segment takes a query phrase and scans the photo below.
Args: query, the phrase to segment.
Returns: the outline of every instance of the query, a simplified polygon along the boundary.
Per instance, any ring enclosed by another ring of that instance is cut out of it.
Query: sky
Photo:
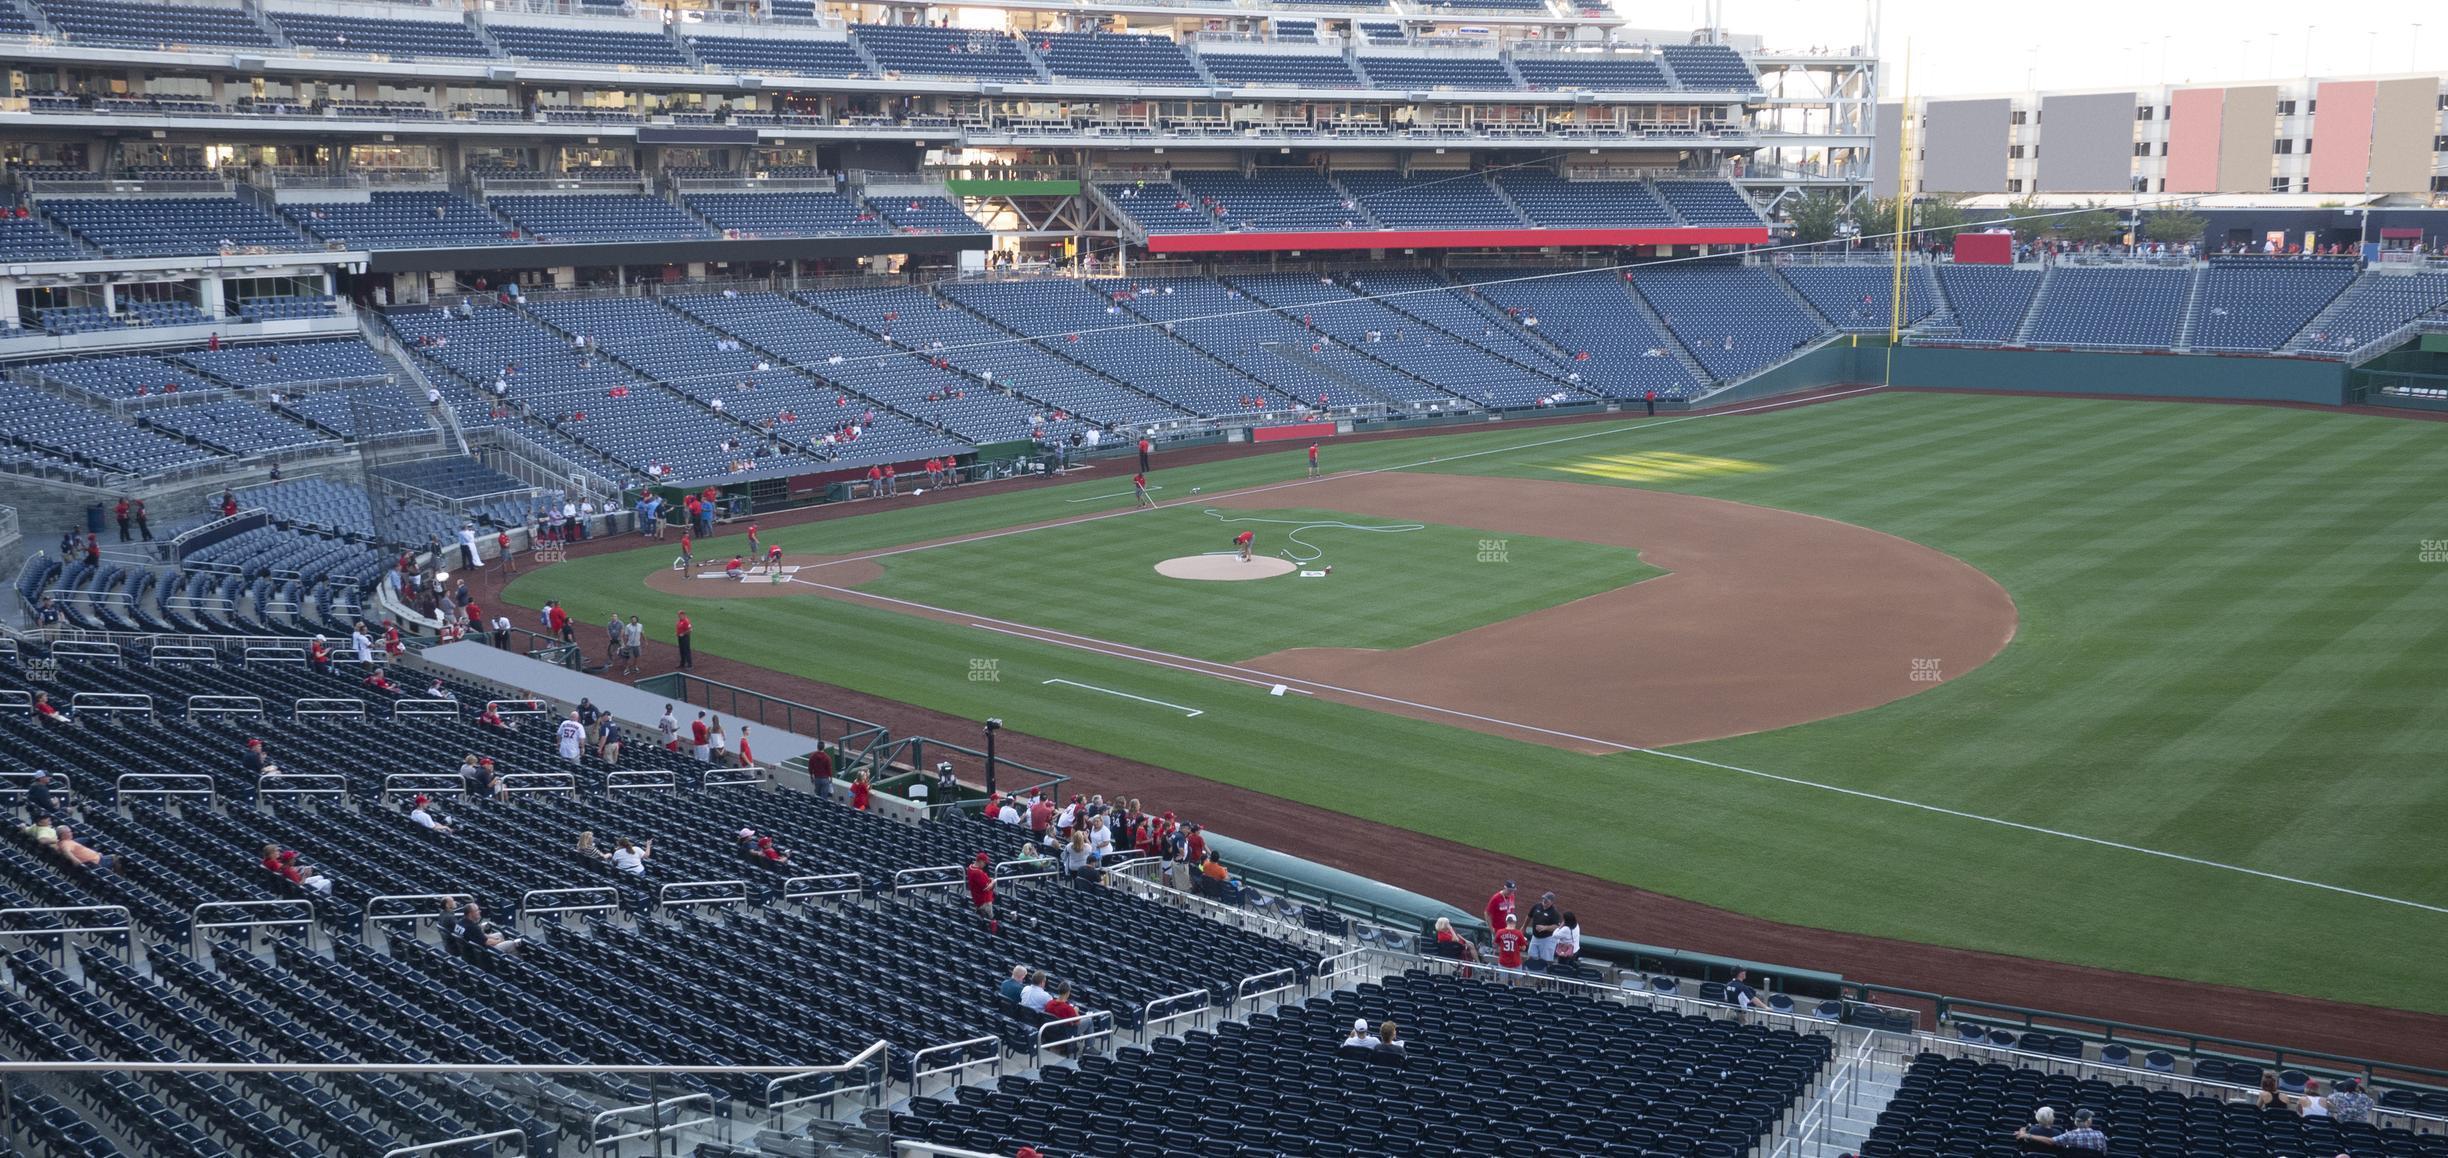
[[[1967,0],[1884,0],[1880,51],[1888,66],[1880,87],[1890,98],[1902,88],[1905,48],[1910,40],[1912,89],[1916,97],[2023,91],[2027,80],[2041,90],[2287,79],[2310,74],[2329,77],[2416,71],[2448,73],[2448,6],[2433,0],[2350,0],[2329,4],[2276,3],[2271,0],[2067,0],[2009,5]],[[1857,0],[1717,0],[1729,31],[1762,35],[1771,50],[1860,44],[1869,6]],[[1704,0],[1617,0],[1618,11],[1640,28],[1702,27],[1708,22]]]

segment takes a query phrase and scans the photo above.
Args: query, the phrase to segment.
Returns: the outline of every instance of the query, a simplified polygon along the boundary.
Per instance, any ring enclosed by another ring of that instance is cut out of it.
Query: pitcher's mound
[[[1233,554],[1215,554],[1172,558],[1158,563],[1154,566],[1158,573],[1171,578],[1214,581],[1256,580],[1289,573],[1296,569],[1290,561],[1276,557],[1255,557],[1245,562]]]

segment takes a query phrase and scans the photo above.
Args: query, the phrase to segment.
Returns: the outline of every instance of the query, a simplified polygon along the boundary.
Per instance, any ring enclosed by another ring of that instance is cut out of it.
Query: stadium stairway
[[[2056,268],[2053,264],[2042,268],[2038,284],[2020,322],[2014,332],[2011,344],[2027,345],[2036,326],[2044,314],[2044,304],[2050,292],[2051,284]]]
[[[1825,329],[1832,332],[1842,329],[1786,278],[1782,272],[1771,267],[1772,279],[1805,315],[1817,321]],[[1909,269],[1907,275],[1915,275]]]
[[[2201,307],[2203,290],[2208,269],[2207,263],[2197,262],[2192,266],[2183,310],[2182,319],[2176,339],[2171,348],[2178,353],[2191,353]]]
[[[1693,380],[1706,386],[1715,383],[1714,378],[1649,302],[1634,289],[1631,282],[1618,279],[1618,288],[1644,322],[1659,339],[1670,356],[1683,366]]]

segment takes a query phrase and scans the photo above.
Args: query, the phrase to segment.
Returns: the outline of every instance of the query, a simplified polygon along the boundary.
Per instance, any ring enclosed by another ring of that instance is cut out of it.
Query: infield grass
[[[1947,677],[1933,690],[1847,717],[1679,750],[1722,764],[1963,812],[1962,817],[1642,753],[1594,758],[826,599],[694,601],[700,648],[724,656],[972,717],[1000,715],[1020,730],[1780,921],[2402,1008],[2448,1013],[2436,963],[2448,948],[2448,915],[2374,897],[2448,908],[2448,595],[2448,564],[2421,561],[2422,541],[2448,539],[2448,425],[2289,409],[2013,397],[1884,394],[1779,413],[1468,434],[1326,448],[1328,469],[1382,467],[1503,448],[1421,468],[1668,488],[1838,518],[1950,551],[1998,579],[2018,602],[2017,640],[1985,667]],[[1137,552],[1086,551],[1135,515],[896,557],[883,580],[933,603],[1073,630],[1222,657],[1272,648],[1243,638],[1252,622],[1165,623],[1166,589]],[[816,524],[769,535],[790,550],[840,554],[1121,508],[1110,477]],[[511,595],[529,607],[558,596],[583,620],[618,609],[666,622],[682,601],[645,589],[642,574],[669,561],[665,547],[554,566],[520,578]],[[1158,471],[1162,498],[1298,479],[1297,453]],[[1984,816],[2375,894],[2363,897],[1971,819]],[[1045,681],[1060,678],[1201,709],[1199,718]],[[1387,617],[1403,618],[1406,575],[1379,591]],[[1661,940],[1658,930],[1593,929],[1593,935]]]

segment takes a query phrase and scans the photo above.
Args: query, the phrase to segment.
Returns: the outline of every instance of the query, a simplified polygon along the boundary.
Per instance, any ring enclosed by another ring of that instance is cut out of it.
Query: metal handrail
[[[919,867],[897,870],[893,875],[893,891],[896,895],[905,891],[954,887],[965,883],[965,865],[940,865]],[[932,880],[917,880],[914,874],[950,873],[949,878]]]
[[[1034,1053],[1042,1055],[1048,1046],[1059,1045],[1085,1049],[1084,1043],[1102,1040],[1110,1040],[1114,1033],[1112,1014],[1108,1011],[1089,1011],[1076,1016],[1047,1022],[1037,1028]],[[1103,1022],[1104,1028],[1051,1040],[1047,1037],[1051,1031],[1098,1021]]]
[[[266,796],[348,796],[347,776],[336,773],[265,773],[258,776],[255,783],[256,800],[261,803]]]
[[[262,717],[264,710],[263,700],[259,696],[245,695],[190,695],[187,699],[187,719],[192,723],[199,715],[218,716],[247,715]]]
[[[589,1129],[589,1153],[597,1153],[626,1141],[648,1138],[660,1139],[666,1130],[682,1130],[707,1125],[714,1121],[714,1101],[711,1093],[692,1093],[604,1111],[594,1116]],[[648,1128],[611,1135],[600,1133],[606,1123],[625,1120],[626,1116],[641,1111],[648,1113]],[[687,1120],[663,1121],[663,1111],[667,1108],[702,1102],[706,1108],[705,1116]]]
[[[143,693],[80,692],[70,695],[69,708],[72,713],[129,713],[151,717],[154,710],[152,696]]]
[[[213,647],[188,644],[158,644],[147,651],[147,662],[157,665],[164,662],[186,663],[191,662],[204,662],[218,664],[220,657],[219,651]]]
[[[528,1142],[524,1129],[511,1128],[488,1133],[469,1135],[425,1144],[396,1148],[386,1152],[381,1158],[407,1158],[412,1155],[424,1154],[465,1147],[485,1146],[488,1155],[496,1155],[500,1152],[492,1148],[491,1143],[517,1139],[517,1153],[522,1156],[529,1153]]]
[[[456,773],[393,773],[385,775],[379,797],[387,801],[394,793],[465,795],[468,790],[465,778]]]
[[[790,877],[783,882],[781,899],[785,901],[798,901],[840,896],[858,896],[864,892],[863,875],[856,873],[836,873],[807,875]],[[834,881],[849,881],[851,887],[844,889],[807,888],[803,886]]]
[[[956,1075],[950,1084],[957,1086],[967,1081],[961,1075],[976,1067],[990,1065],[997,1067],[997,1074],[1003,1058],[1000,1039],[989,1035],[931,1047],[913,1054],[909,1064],[912,1072],[909,1084],[909,1096],[918,1097],[924,1094],[923,1084],[926,1078],[944,1074]],[[993,1052],[986,1057],[956,1061],[946,1066],[926,1068],[923,1061],[931,1055],[948,1054],[959,1057],[972,1047],[981,1045],[993,1047]]]
[[[605,776],[605,791],[607,796],[617,791],[632,790],[672,790],[678,788],[678,777],[676,773],[665,770],[613,770]]]
[[[117,660],[125,658],[120,645],[112,642],[74,638],[63,638],[53,641],[50,650],[51,658],[97,658]]]
[[[132,796],[189,797],[205,797],[208,807],[217,803],[216,779],[210,775],[196,773],[133,772],[120,774],[114,782],[114,797],[121,802]],[[131,780],[140,785],[160,784],[160,787],[130,787]]]
[[[302,927],[308,930],[310,939],[315,925],[313,907],[309,901],[294,898],[267,900],[208,902],[195,906],[189,914],[189,945],[191,954],[202,955],[203,933],[213,929]],[[245,920],[209,922],[204,918],[208,910],[277,911],[304,915],[276,916]]]
[[[1297,972],[1293,968],[1287,967],[1243,978],[1236,986],[1235,1000],[1237,1004],[1277,995],[1298,988]],[[1252,991],[1253,984],[1265,983],[1284,978],[1284,983],[1256,991]]]
[[[843,1063],[833,1066],[794,1071],[768,1081],[766,1088],[766,1107],[769,1113],[778,1114],[787,1108],[824,1098],[836,1098],[848,1093],[868,1092],[880,1089],[884,1083],[880,1067],[878,1079],[863,1086],[837,1088],[820,1093],[782,1100],[775,1097],[783,1088],[813,1078],[842,1075],[876,1064],[875,1058],[889,1050],[889,1041],[879,1039]],[[772,1070],[749,1069],[724,1072],[772,1072]]]
[[[760,766],[749,765],[744,770],[756,772],[754,776],[729,776],[718,778],[714,771],[709,770],[699,782],[700,791],[731,787],[762,786],[769,785],[771,781]]]
[[[1010,881],[1046,878],[1061,875],[1060,862],[1040,856],[1029,856],[1003,862],[995,866],[992,875],[993,881],[998,885]],[[1016,871],[1025,868],[1033,871]]]
[[[1331,955],[1320,959],[1313,980],[1330,988],[1334,982],[1344,977],[1360,973],[1365,962],[1365,950],[1356,949]]]
[[[405,716],[452,716],[457,714],[459,706],[455,699],[441,698],[408,698],[393,701],[391,705],[391,716],[396,719]]]
[[[1142,1008],[1138,1028],[1141,1042],[1164,1034],[1155,1027],[1186,1019],[1193,1020],[1192,1028],[1203,1028],[1207,1016],[1213,1009],[1212,995],[1209,989],[1200,988],[1148,1001]],[[1190,1008],[1160,1016],[1155,1012],[1160,1006],[1169,1008],[1190,1001]]]
[[[712,905],[745,904],[749,898],[749,884],[744,880],[730,879],[667,882],[658,886],[655,904],[658,913],[666,909]],[[726,892],[718,895],[674,897],[673,890],[710,889],[724,887]]]
[[[428,893],[424,894],[392,894],[371,896],[367,899],[360,925],[360,939],[369,939],[374,928],[379,923],[443,919],[443,915],[434,911],[435,907],[431,902],[449,902],[455,909],[474,898],[472,894],[460,893]],[[413,901],[428,902],[424,910],[393,913],[377,913],[376,909],[386,902],[409,902]]]
[[[0,937],[47,936],[65,936],[93,933],[131,933],[134,926],[128,908],[118,905],[92,905],[83,906],[21,907],[0,909]],[[114,925],[36,928],[7,928],[14,916],[36,914],[61,915],[73,913],[117,913],[119,922]]]
[[[583,887],[535,889],[524,892],[514,915],[514,923],[521,922],[532,916],[573,912],[619,912],[619,892],[610,886],[581,886]],[[538,897],[555,902],[551,904],[537,904]],[[564,900],[577,901],[581,898],[588,898],[582,903],[558,903]]]
[[[574,796],[578,789],[577,778],[574,773],[552,772],[548,773],[508,773],[499,778],[500,792],[505,795],[534,794],[565,794]]]
[[[363,699],[314,697],[297,699],[292,706],[292,722],[302,722],[309,717],[344,717],[362,720],[366,718],[365,705]]]

